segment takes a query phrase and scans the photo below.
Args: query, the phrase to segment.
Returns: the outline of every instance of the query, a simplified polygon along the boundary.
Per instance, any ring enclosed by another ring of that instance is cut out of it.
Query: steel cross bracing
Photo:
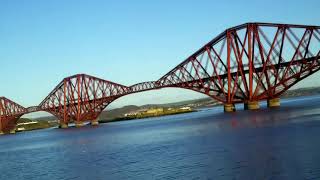
[[[280,96],[285,91],[298,82],[306,77],[319,70],[319,60],[320,38],[319,27],[311,26],[258,23],[249,23],[243,25],[228,29],[188,58],[164,76],[158,81],[161,86],[182,87],[206,94],[219,101],[226,103],[234,103],[255,100],[261,100]]]
[[[0,97],[0,133],[7,132],[8,132],[12,129],[15,128],[17,120],[24,114],[27,113],[27,109],[16,103],[4,97]]]
[[[16,122],[17,118],[26,113],[37,111],[45,111],[54,115],[63,122],[93,120],[112,102],[120,97],[130,94],[149,90],[170,87],[185,88],[205,94],[223,103],[237,103],[270,99],[278,97],[295,84],[319,70],[320,56],[320,26],[314,26],[262,23],[247,23],[226,30],[189,57],[158,80],[140,83],[130,86],[125,86],[95,77],[83,74],[76,75],[63,79],[49,95],[36,107],[26,109],[4,98],[0,104],[2,128],[10,121]]]

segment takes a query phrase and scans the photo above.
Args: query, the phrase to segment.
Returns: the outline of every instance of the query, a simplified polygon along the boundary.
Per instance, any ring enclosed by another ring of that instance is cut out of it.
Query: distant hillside
[[[19,118],[18,122],[21,123],[25,123],[33,121],[32,120],[28,118]]]
[[[44,121],[42,120],[46,121],[49,121],[56,120],[58,119],[54,116],[45,116],[43,117],[33,118],[34,120],[39,121]]]
[[[209,102],[207,101],[214,102],[216,101],[212,99],[208,97],[209,98],[194,99],[196,100],[189,100],[177,102],[164,104],[149,104],[141,106],[139,107],[143,108],[158,107],[175,107],[184,106],[190,104],[188,105],[193,104],[201,104]]]
[[[111,110],[103,111],[99,117],[100,120],[107,120],[107,121],[118,118],[123,117],[124,114],[143,109],[147,109],[160,107],[167,108],[172,107],[176,107],[189,106],[194,108],[199,107],[216,104],[216,101],[215,101],[210,98],[200,98],[202,99],[190,100],[172,103],[164,104],[148,104],[140,106],[131,105],[120,108],[113,109]]]
[[[320,94],[320,87],[310,87],[308,88],[302,88],[291,90],[288,91],[283,94],[282,97],[291,97],[308,96]]]
[[[132,105],[128,105],[130,106],[125,106],[121,108],[112,109],[112,110],[103,111],[99,117],[99,119],[104,120],[110,120],[121,117],[124,114],[134,111],[136,111],[140,109],[140,107],[138,106]]]

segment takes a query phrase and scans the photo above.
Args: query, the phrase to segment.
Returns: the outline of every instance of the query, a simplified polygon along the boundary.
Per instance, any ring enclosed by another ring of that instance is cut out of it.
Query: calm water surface
[[[230,114],[222,114],[222,107],[212,108],[193,113],[132,121],[127,121],[103,124],[95,128],[89,126],[81,129],[71,128],[66,130],[56,129],[49,129],[4,136],[0,136],[0,180],[35,179],[39,180],[48,179],[52,180],[59,179],[69,180],[74,179],[89,179],[93,180],[108,179],[202,179],[260,179],[281,179],[320,179],[320,96],[303,98],[284,100],[280,109],[267,109],[263,103],[260,111],[240,111]]]

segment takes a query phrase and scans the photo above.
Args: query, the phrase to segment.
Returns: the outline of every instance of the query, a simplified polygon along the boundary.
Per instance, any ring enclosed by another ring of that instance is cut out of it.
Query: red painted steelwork
[[[27,109],[16,103],[4,97],[0,97],[0,131],[3,133],[7,133],[11,130],[15,128],[16,124],[16,122],[23,114],[27,113]]]
[[[84,74],[80,74],[65,78],[37,107],[26,109],[4,98],[1,101],[1,125],[0,130],[10,129],[17,119],[24,113],[40,110],[49,112],[59,118],[61,122],[67,123],[73,121],[77,122],[96,119],[105,107],[118,98],[130,94],[155,89],[169,87],[185,88],[205,94],[221,102],[229,104],[277,98],[284,92],[298,82],[314,73],[320,69],[320,26],[314,26],[261,23],[247,23],[226,30],[204,46],[158,80],[136,84],[129,87]]]
[[[116,99],[128,93],[130,88],[122,85],[101,79],[91,76],[83,74],[80,74],[66,78],[40,103],[39,107],[43,110],[49,112],[53,114],[65,123],[72,121],[76,121],[95,120],[99,115],[104,108],[110,103]]]
[[[249,23],[228,29],[188,58],[168,73],[158,80],[159,86],[164,87],[181,87],[193,90],[207,95],[223,103],[236,103],[250,101],[256,101],[278,97],[289,88],[301,80],[319,70],[320,38],[320,27],[316,26],[311,26],[280,24],[256,23]]]

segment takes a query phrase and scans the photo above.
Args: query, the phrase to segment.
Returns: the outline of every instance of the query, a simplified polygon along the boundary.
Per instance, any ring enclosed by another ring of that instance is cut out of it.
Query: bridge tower
[[[224,104],[224,108],[225,112],[232,112],[236,110],[234,104],[239,103],[244,103],[244,109],[255,110],[260,108],[259,101],[267,100],[269,108],[280,106],[280,96],[286,91],[300,81],[305,78],[316,72],[320,69],[320,26],[264,23],[247,23],[227,29],[197,51],[158,80],[161,87],[177,87],[189,89],[205,94]]]
[[[84,74],[78,74],[63,79],[54,89],[39,105],[40,108],[55,115],[59,119],[61,128],[67,128],[69,123],[74,122],[76,127],[80,127],[83,126],[85,121],[90,121],[91,125],[95,126],[98,125],[98,117],[105,107],[113,101],[118,98],[124,95],[129,92],[129,87],[125,86],[105,80],[95,77]]]

